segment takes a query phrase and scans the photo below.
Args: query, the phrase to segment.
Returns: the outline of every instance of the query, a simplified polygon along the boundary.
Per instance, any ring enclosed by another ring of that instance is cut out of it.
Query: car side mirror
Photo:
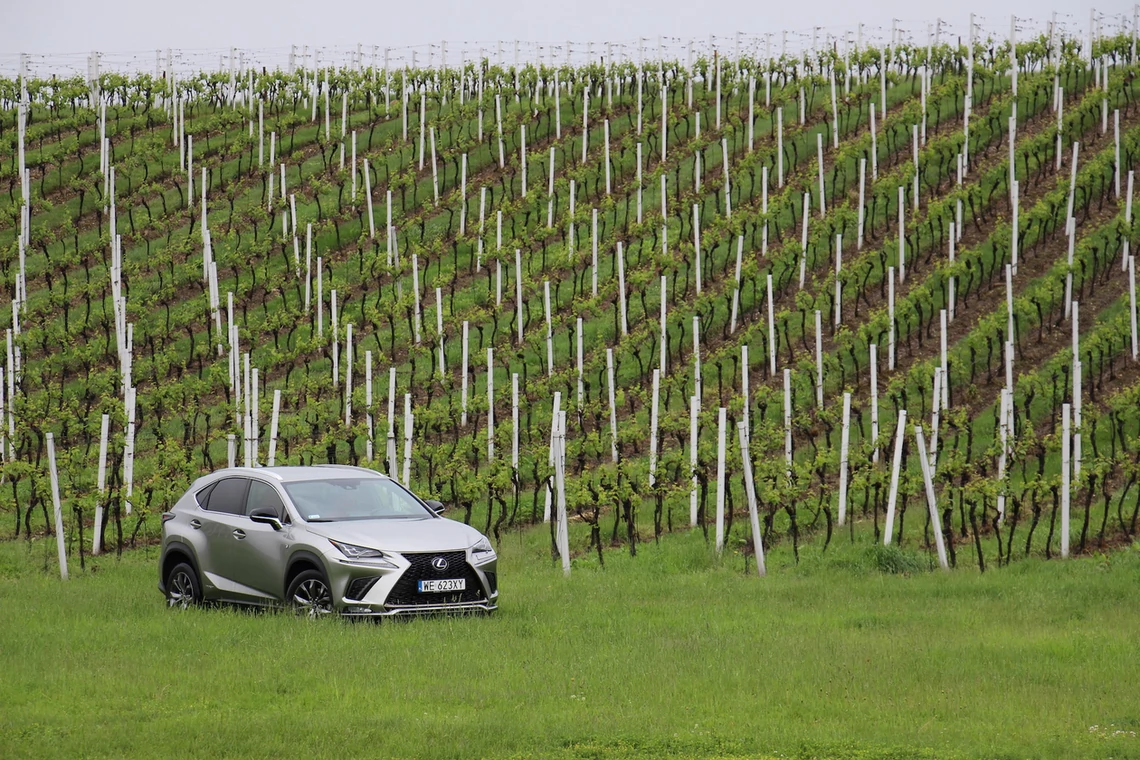
[[[425,503],[434,513],[438,515],[442,514],[445,510],[445,505],[441,502],[437,500],[426,500]]]
[[[259,509],[250,514],[251,521],[255,523],[270,525],[276,531],[281,531],[283,526],[279,518],[272,510],[264,509]]]

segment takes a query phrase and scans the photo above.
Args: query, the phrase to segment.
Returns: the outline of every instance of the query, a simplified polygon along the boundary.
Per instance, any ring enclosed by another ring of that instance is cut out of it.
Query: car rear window
[[[245,499],[249,481],[244,478],[226,478],[218,481],[210,490],[204,503],[199,495],[199,502],[203,508],[210,511],[240,515],[245,514]]]

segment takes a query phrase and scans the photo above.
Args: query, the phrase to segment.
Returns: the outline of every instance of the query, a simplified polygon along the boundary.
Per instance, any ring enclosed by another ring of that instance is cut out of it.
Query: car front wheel
[[[184,562],[176,565],[170,570],[165,582],[166,596],[169,607],[185,609],[198,604],[201,600],[201,592],[194,569],[188,564]]]
[[[328,614],[333,612],[331,592],[323,574],[315,570],[306,570],[296,576],[290,584],[287,593],[287,600],[290,606],[298,613],[313,618]]]

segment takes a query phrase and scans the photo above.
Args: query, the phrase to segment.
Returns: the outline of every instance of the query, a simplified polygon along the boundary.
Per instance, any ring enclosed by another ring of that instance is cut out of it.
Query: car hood
[[[481,533],[468,525],[448,519],[427,518],[423,519],[381,519],[309,524],[308,528],[313,534],[337,541],[388,551],[405,552],[416,552],[464,550],[473,545],[482,537]]]

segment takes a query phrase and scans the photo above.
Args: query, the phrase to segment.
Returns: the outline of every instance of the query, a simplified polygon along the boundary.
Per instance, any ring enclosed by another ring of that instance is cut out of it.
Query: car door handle
[[[201,522],[197,519],[192,519],[190,522],[191,527],[196,529],[200,529],[201,527]]]
[[[246,535],[244,531],[240,529],[236,529],[233,531],[233,535],[237,540],[242,540],[246,538]]]

